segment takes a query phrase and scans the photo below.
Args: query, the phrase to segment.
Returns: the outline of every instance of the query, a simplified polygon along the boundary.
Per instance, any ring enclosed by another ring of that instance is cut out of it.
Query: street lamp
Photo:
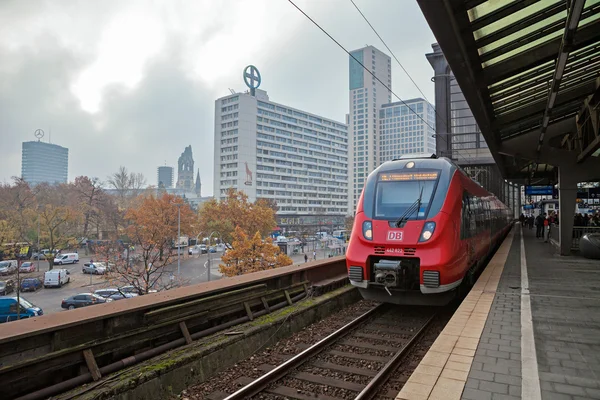
[[[211,241],[213,234],[217,234],[220,239],[222,237],[218,231],[214,231],[209,235],[208,242],[209,247],[208,252],[208,257],[207,265],[208,263],[207,274],[207,281],[210,281],[211,260],[210,249]]]

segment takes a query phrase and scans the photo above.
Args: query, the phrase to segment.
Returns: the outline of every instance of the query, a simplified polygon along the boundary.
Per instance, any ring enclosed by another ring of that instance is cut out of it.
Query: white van
[[[54,258],[54,264],[60,265],[67,264],[74,264],[78,262],[79,262],[79,258],[78,253],[66,253],[64,254],[60,254]]]
[[[53,269],[53,270],[45,272],[44,277],[44,288],[53,287],[62,287],[62,285],[69,283],[70,279],[68,271],[65,269]]]

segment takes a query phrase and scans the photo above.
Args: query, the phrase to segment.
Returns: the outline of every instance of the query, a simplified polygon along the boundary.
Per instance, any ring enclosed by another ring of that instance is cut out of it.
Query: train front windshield
[[[404,214],[407,209],[414,205],[422,191],[421,202],[418,212],[415,205],[415,211],[405,217],[408,219],[423,219],[427,217],[427,211],[431,200],[434,194],[438,179],[439,174],[436,170],[435,172],[395,173],[383,173],[379,175],[376,188],[374,218],[385,220],[395,220]]]

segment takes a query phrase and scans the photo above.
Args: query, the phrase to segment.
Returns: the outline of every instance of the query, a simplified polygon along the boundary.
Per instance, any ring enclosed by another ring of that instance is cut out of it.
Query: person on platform
[[[304,254],[304,256],[305,264],[308,260],[308,258],[307,254]]]
[[[544,242],[547,243],[548,241],[550,230],[550,219],[548,218],[544,218],[543,223],[543,234]]]
[[[543,238],[544,220],[546,219],[546,215],[545,213],[537,216],[535,220],[536,230],[536,238]]]

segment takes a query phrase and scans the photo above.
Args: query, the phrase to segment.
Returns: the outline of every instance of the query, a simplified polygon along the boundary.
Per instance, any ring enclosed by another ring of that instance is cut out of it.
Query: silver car
[[[106,273],[106,268],[103,266],[98,264],[92,263],[85,263],[82,268],[82,272],[85,274],[91,274],[102,275]]]
[[[0,261],[0,275],[8,275],[16,272],[18,267],[17,265],[17,261],[15,260],[10,260],[8,261]]]
[[[131,293],[125,292],[115,288],[106,288],[104,289],[98,289],[93,293],[104,298],[115,300],[120,300],[139,296],[135,293]]]

